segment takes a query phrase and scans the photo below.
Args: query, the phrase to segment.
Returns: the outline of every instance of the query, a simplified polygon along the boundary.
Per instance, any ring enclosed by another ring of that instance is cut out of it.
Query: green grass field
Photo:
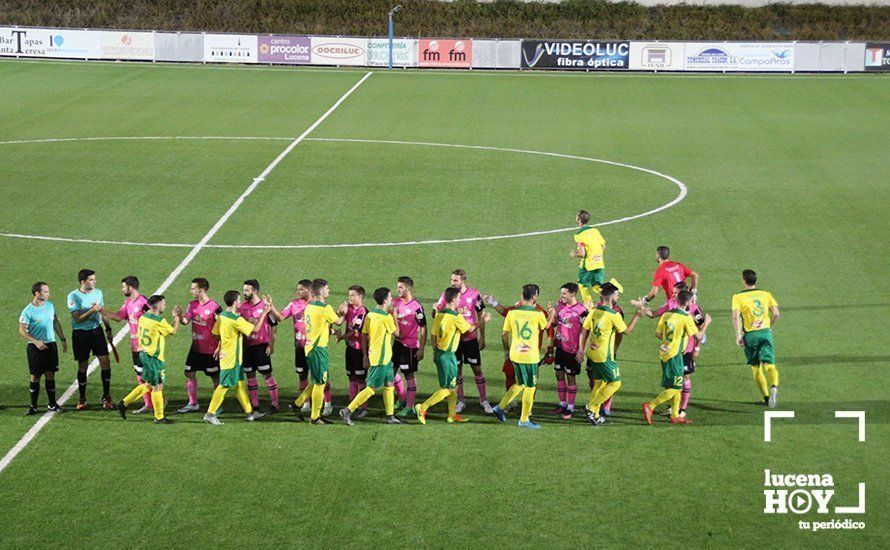
[[[383,406],[374,398],[370,418],[349,429],[339,423],[319,429],[285,414],[248,425],[230,398],[224,427],[207,426],[198,414],[178,415],[170,427],[95,409],[54,417],[0,475],[1,547],[320,547],[651,547],[674,542],[696,547],[889,547],[888,470],[890,284],[888,280],[890,79],[883,77],[591,75],[398,71],[374,73],[272,171],[166,290],[169,304],[186,305],[190,279],[205,275],[215,298],[255,277],[281,306],[291,298],[298,278],[325,277],[338,304],[351,284],[394,287],[397,275],[411,274],[423,305],[432,305],[457,266],[468,270],[471,284],[508,302],[526,281],[542,285],[544,302],[557,299],[559,285],[576,277],[570,231],[507,239],[386,247],[230,249],[215,245],[324,245],[458,239],[569,228],[579,207],[589,209],[598,223],[654,210],[679,194],[674,183],[649,173],[583,160],[496,150],[385,143],[389,141],[487,146],[596,158],[654,170],[684,182],[689,194],[681,203],[649,216],[605,226],[607,272],[625,286],[624,304],[649,289],[657,244],[702,274],[699,303],[715,320],[692,382],[691,426],[644,425],[639,405],[660,391],[655,321],[644,320],[621,346],[622,387],[616,397],[614,423],[601,428],[546,415],[556,399],[553,371],[544,367],[534,413],[545,429],[530,433],[481,414],[471,376],[466,377],[470,424],[447,425],[438,409],[427,425],[386,426],[377,422]],[[28,397],[24,343],[17,334],[17,319],[35,280],[47,280],[60,310],[82,267],[94,269],[109,306],[120,306],[119,279],[136,273],[150,295],[262,171],[364,75],[363,71],[22,62],[0,62],[0,166],[0,232],[65,238],[187,245],[170,248],[0,237],[0,404],[0,456],[12,448],[38,419],[23,416]],[[781,384],[779,410],[795,410],[795,420],[776,422],[771,444],[763,441],[763,408],[732,332],[729,307],[743,268],[754,268],[783,309],[776,337]],[[764,515],[763,477],[766,467],[776,473],[831,473],[836,485],[832,506],[854,506],[858,481],[867,483],[866,515]],[[187,329],[168,340],[167,394],[173,409],[186,400],[182,364],[190,343]],[[282,324],[273,363],[283,397],[296,393],[290,322]],[[483,361],[493,401],[504,393],[498,317],[490,325]],[[336,405],[346,404],[342,344],[330,348]],[[864,520],[865,530],[803,531],[797,521]],[[122,342],[123,362],[113,366],[113,394],[120,399],[135,383]],[[866,443],[858,443],[854,420],[835,420],[834,410],[866,411]],[[435,389],[435,369],[430,356],[422,362],[418,390],[423,398]],[[26,142],[47,138],[144,137],[230,138]],[[74,380],[76,366],[70,353],[61,358],[59,393]],[[96,373],[89,382],[89,401],[98,405],[101,385]],[[199,377],[201,405],[209,401],[209,379]]]

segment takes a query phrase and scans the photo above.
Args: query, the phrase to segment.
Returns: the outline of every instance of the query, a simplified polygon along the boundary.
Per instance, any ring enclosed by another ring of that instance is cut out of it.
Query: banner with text
[[[0,28],[0,55],[9,56],[64,58],[96,59],[101,58],[100,33],[95,31],[25,28],[6,28]]]
[[[550,69],[596,70],[620,70],[629,68],[630,42],[590,41],[564,41],[522,40],[521,68]]]
[[[100,36],[101,56],[106,59],[139,60],[155,60],[155,43],[154,32],[133,32],[101,31]]]
[[[394,39],[393,44],[393,66],[400,67],[416,67],[418,63],[418,41],[415,39]],[[370,66],[388,66],[389,60],[389,39],[369,39],[368,44],[368,55],[367,64]]]
[[[472,66],[472,40],[466,39],[419,39],[417,47],[418,53],[418,67],[437,67],[468,68]]]
[[[256,63],[258,55],[258,37],[253,35],[205,34],[203,43],[204,53],[204,62]]]
[[[682,71],[684,67],[684,49],[685,43],[679,42],[630,42],[629,66],[630,70]]]
[[[866,43],[865,56],[865,71],[890,71],[890,42],[884,42],[876,43],[871,42]]]
[[[794,52],[794,43],[686,43],[684,69],[688,71],[760,71],[789,72],[793,70]]]
[[[311,37],[311,63],[318,65],[336,65],[363,66],[367,64],[368,38],[353,38]]]
[[[293,64],[311,64],[311,39],[307,36],[275,36],[260,36],[258,40],[258,61],[262,63]]]

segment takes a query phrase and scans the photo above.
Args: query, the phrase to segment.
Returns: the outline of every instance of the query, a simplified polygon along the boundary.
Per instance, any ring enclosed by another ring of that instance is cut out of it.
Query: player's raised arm
[[[501,316],[506,317],[508,312],[508,308],[502,304],[492,295],[487,294],[483,296],[483,300],[496,310]]]

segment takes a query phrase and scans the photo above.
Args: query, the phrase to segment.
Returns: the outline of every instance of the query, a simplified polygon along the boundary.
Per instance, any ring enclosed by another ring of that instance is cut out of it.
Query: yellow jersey
[[[597,306],[587,315],[581,329],[589,331],[587,356],[590,361],[600,363],[614,360],[614,351],[616,334],[624,332],[627,328],[626,323],[618,312],[606,306]]]
[[[368,312],[361,332],[368,335],[368,354],[370,366],[385,366],[390,364],[392,360],[392,356],[393,334],[395,333],[396,327],[393,317],[380,308],[375,308]]]
[[[510,309],[504,322],[503,331],[511,333],[511,341],[509,357],[512,362],[518,364],[537,364],[541,361],[540,352],[539,332],[547,327],[547,319],[544,313],[531,306],[523,305]]]
[[[588,226],[584,226],[577,231],[574,236],[574,241],[583,247],[584,251],[584,256],[580,259],[579,267],[583,268],[588,271],[604,268],[604,261],[603,257],[605,244],[604,240],[598,229]]]
[[[325,348],[328,346],[330,334],[330,325],[340,318],[330,305],[320,301],[311,301],[306,307],[304,311],[305,329],[306,334],[305,353],[309,353],[313,348],[318,347]]]
[[[229,370],[242,365],[243,346],[242,335],[248,336],[254,331],[254,325],[241,316],[231,312],[225,311],[220,313],[211,333],[219,338],[219,361],[221,370]]]
[[[763,329],[769,329],[771,325],[770,308],[778,305],[771,293],[760,289],[748,289],[734,295],[732,299],[732,311],[740,311],[743,327],[743,331],[746,332]]]
[[[686,349],[688,338],[695,336],[699,331],[691,315],[681,309],[677,308],[666,312],[661,316],[655,333],[662,341],[659,352],[661,360],[665,362],[680,354]]]
[[[138,323],[139,350],[148,354],[156,358],[162,362],[164,361],[165,341],[165,337],[173,333],[173,327],[161,316],[147,312],[140,316]]]
[[[455,352],[459,344],[460,335],[470,330],[471,326],[469,322],[461,315],[449,308],[445,308],[435,315],[432,332],[435,337],[436,350],[447,352]]]

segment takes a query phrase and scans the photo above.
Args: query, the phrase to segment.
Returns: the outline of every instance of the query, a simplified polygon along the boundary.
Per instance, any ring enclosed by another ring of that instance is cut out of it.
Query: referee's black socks
[[[57,406],[56,397],[56,387],[55,380],[45,379],[45,389],[47,393],[48,403],[51,406]]]
[[[86,400],[87,375],[86,371],[77,371],[77,378],[80,400],[81,402],[85,402]]]
[[[101,377],[103,389],[103,397],[107,397],[110,396],[111,368],[101,370]]]
[[[37,408],[38,399],[40,386],[39,381],[30,381],[29,388],[30,393],[31,407]]]

